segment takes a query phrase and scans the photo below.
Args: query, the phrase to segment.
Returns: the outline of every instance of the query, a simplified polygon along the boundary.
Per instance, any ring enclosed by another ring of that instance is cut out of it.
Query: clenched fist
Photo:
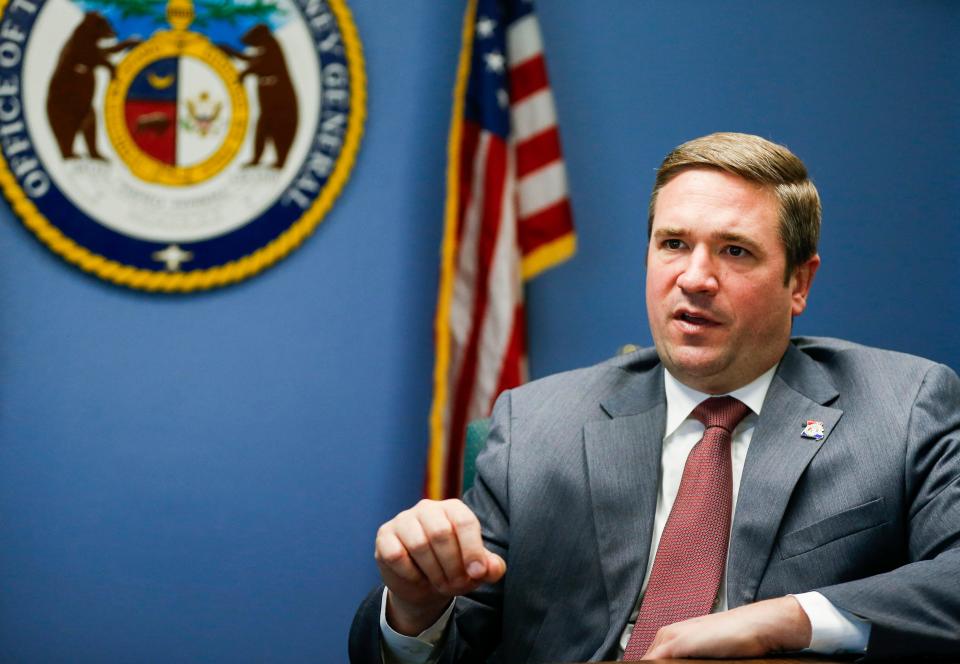
[[[440,501],[422,500],[410,509],[404,511],[379,528],[376,540],[375,557],[384,582],[388,589],[387,619],[392,628],[401,634],[416,635],[434,623],[455,596],[465,594],[483,584],[497,582],[506,572],[506,564],[501,557],[485,549],[478,520],[471,510],[458,499]]]

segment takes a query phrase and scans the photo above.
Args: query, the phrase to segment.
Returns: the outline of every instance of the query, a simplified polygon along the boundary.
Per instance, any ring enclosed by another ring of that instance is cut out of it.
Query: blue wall
[[[351,0],[365,50],[369,80],[369,122],[355,171],[338,203],[314,236],[286,261],[251,281],[219,291],[183,297],[153,296],[124,290],[85,276],[46,251],[3,206],[0,217],[0,659],[30,662],[143,661],[345,661],[346,632],[356,603],[377,578],[371,554],[376,525],[418,498],[422,479],[432,363],[432,322],[441,226],[445,143],[462,8],[459,2]],[[539,375],[603,359],[624,342],[649,343],[642,293],[646,202],[655,167],[666,151],[683,140],[715,130],[748,131],[785,143],[806,161],[824,199],[823,261],[808,311],[796,324],[800,333],[832,335],[923,354],[959,368],[960,190],[958,186],[960,5],[950,2],[672,2],[541,0],[540,13],[563,132],[580,245],[576,259],[544,275],[528,289],[532,373]]]

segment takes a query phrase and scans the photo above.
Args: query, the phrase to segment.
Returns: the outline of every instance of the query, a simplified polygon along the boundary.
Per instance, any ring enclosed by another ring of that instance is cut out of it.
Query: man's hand
[[[795,598],[786,596],[739,607],[728,611],[691,619],[661,628],[643,659],[657,659],[703,657],[716,658],[757,657],[773,652],[800,650],[809,646],[812,633],[809,619]]]
[[[467,593],[483,584],[497,582],[507,570],[503,558],[484,549],[479,521],[470,509],[458,499],[442,501],[422,500],[412,508],[399,514],[379,529],[376,540],[375,557],[384,582],[389,590],[387,602],[387,619],[392,628],[404,635],[417,635],[435,622],[443,612],[453,597]]]

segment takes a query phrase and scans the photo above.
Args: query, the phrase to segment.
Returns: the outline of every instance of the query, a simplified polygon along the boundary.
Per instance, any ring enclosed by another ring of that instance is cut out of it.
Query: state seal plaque
[[[50,249],[82,269],[117,284],[149,291],[185,292],[217,287],[245,279],[276,263],[303,242],[326,214],[349,176],[359,146],[365,114],[365,78],[361,46],[345,0],[0,0],[0,185],[21,221]]]

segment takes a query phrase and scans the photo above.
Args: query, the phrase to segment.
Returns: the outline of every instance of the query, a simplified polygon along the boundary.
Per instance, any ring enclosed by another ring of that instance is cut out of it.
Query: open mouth
[[[678,320],[691,325],[700,327],[703,326],[711,326],[719,324],[712,319],[700,316],[687,312],[680,312],[674,317]]]

